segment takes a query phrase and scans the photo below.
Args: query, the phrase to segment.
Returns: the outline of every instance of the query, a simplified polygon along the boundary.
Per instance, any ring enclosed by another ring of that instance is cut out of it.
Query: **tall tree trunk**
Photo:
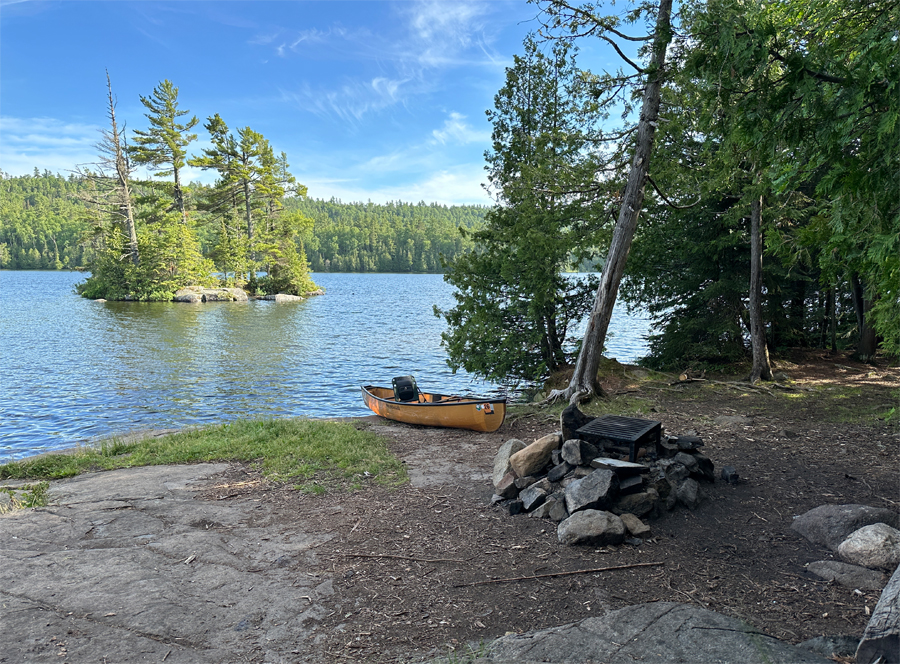
[[[635,151],[620,210],[581,348],[570,383],[566,389],[552,392],[547,400],[565,398],[574,404],[596,395],[602,395],[602,389],[597,380],[597,373],[608,328],[642,206],[645,184],[652,152],[659,110],[666,50],[671,38],[671,14],[672,0],[660,0],[654,37],[653,52],[641,108]]]
[[[832,353],[837,353],[836,336],[836,330],[837,326],[836,319],[836,303],[835,286],[831,286],[828,291],[829,312],[830,343]]]
[[[749,309],[753,365],[749,379],[751,383],[756,383],[761,379],[772,380],[772,375],[761,312],[762,286],[762,263],[761,198],[755,198],[751,205],[751,263],[749,297]]]
[[[174,187],[174,202],[176,207],[181,215],[183,224],[187,225],[187,218],[183,192],[180,179],[180,171],[178,167],[173,167]]]
[[[874,359],[877,347],[877,336],[874,328],[869,325],[869,315],[872,305],[872,300],[866,296],[864,285],[857,274],[853,273],[851,277],[853,302],[858,324],[858,342],[856,355],[862,362],[869,362]]]

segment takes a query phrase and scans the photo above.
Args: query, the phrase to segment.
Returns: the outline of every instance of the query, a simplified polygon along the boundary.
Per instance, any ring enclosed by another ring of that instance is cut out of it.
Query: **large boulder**
[[[191,286],[178,290],[173,297],[173,301],[182,302],[197,302],[197,295],[202,302],[229,301],[246,301],[249,299],[247,293],[241,289],[237,288],[205,288],[197,286]]]
[[[578,622],[527,633],[504,636],[491,644],[483,661],[495,663],[520,662],[553,662],[557,664],[582,664],[586,662],[604,662],[610,664],[632,664],[636,662],[709,664],[713,663],[770,664],[774,662],[790,662],[794,664],[835,664],[831,660],[810,651],[785,643],[765,634],[746,622],[695,606],[668,602],[658,602],[631,606],[609,612],[600,617],[590,617]]]
[[[900,527],[898,513],[888,509],[856,504],[846,504],[844,505],[824,505],[817,507],[794,519],[791,528],[812,543],[837,551],[840,544],[853,532],[865,526],[877,523],[884,523],[894,528]]]
[[[538,474],[547,466],[550,461],[552,452],[560,447],[562,443],[562,434],[558,432],[543,437],[535,441],[523,449],[511,455],[509,461],[512,468],[518,477],[523,477]]]
[[[570,516],[558,524],[557,531],[559,542],[566,545],[587,544],[598,546],[621,544],[624,540],[626,528],[621,518],[611,513],[597,510],[583,510]]]
[[[876,523],[859,529],[850,534],[838,547],[838,553],[842,559],[848,563],[874,569],[894,570],[900,562],[900,531],[883,523]]]

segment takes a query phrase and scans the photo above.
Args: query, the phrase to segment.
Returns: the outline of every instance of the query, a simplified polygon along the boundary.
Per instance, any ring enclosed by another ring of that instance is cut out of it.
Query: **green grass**
[[[43,481],[36,484],[28,484],[16,487],[0,487],[0,493],[7,494],[10,496],[10,501],[0,505],[0,514],[19,509],[38,507],[45,506],[48,502],[48,496],[49,482]]]
[[[251,462],[269,479],[276,482],[294,482],[297,489],[312,493],[322,493],[331,488],[346,487],[356,488],[371,482],[395,487],[407,481],[405,466],[387,450],[384,439],[370,432],[358,431],[351,424],[301,419],[243,421],[181,432],[155,439],[126,443],[119,439],[109,439],[93,447],[87,447],[68,454],[50,454],[0,465],[0,479],[58,479],[86,472],[138,466],[223,461]]]

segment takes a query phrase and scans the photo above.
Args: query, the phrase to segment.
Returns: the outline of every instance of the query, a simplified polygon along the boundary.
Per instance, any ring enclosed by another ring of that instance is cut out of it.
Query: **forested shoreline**
[[[453,259],[474,245],[458,229],[473,231],[482,225],[487,208],[482,206],[449,206],[432,203],[345,203],[338,200],[323,200],[298,196],[285,199],[285,211],[299,213],[313,221],[301,234],[311,271],[320,272],[396,272],[439,273],[443,271],[441,256]],[[61,269],[87,270],[94,255],[89,238],[92,222],[80,196],[88,184],[76,174],[63,175],[35,169],[31,175],[15,176],[0,172],[0,270]],[[206,255],[213,250],[217,231],[213,216],[203,211],[191,212],[191,221],[198,229],[201,252]],[[188,204],[204,195],[203,186],[189,185],[184,188]]]

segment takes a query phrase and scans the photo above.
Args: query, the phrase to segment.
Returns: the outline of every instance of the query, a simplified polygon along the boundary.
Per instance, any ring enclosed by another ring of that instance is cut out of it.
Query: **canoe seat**
[[[400,376],[392,379],[392,383],[395,400],[401,402],[406,402],[417,401],[419,397],[419,392],[414,376]]]

